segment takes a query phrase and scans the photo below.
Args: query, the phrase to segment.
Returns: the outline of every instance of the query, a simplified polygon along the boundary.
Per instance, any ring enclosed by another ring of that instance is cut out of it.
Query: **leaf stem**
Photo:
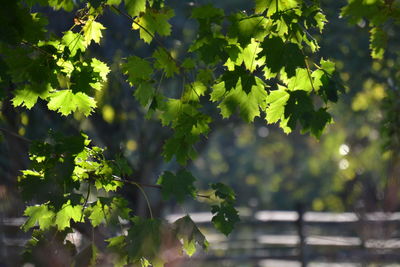
[[[149,199],[148,199],[147,195],[144,190],[142,186],[137,183],[133,182],[131,183],[138,187],[141,192],[143,195],[147,204],[150,215],[150,218],[153,219],[153,215],[152,210]]]

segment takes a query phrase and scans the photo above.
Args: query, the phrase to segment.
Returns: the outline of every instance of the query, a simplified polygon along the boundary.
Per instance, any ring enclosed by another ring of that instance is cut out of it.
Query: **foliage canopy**
[[[336,74],[334,62],[318,56],[319,45],[317,40],[322,33],[327,20],[317,1],[284,0],[256,0],[253,9],[229,14],[211,4],[192,7],[190,18],[198,24],[197,35],[182,57],[176,57],[161,39],[170,35],[175,12],[161,0],[92,0],[84,1],[62,0],[7,1],[0,14],[0,24],[9,26],[0,28],[0,96],[3,101],[12,101],[13,106],[29,109],[44,102],[48,109],[59,113],[60,117],[81,114],[88,116],[96,112],[97,103],[96,96],[106,85],[112,62],[104,62],[90,55],[92,46],[101,45],[107,26],[100,22],[104,12],[114,12],[129,19],[132,30],[153,50],[150,57],[133,54],[126,58],[118,70],[125,75],[127,83],[134,88],[133,95],[146,112],[148,118],[158,120],[163,126],[171,128],[174,133],[165,141],[162,153],[166,161],[176,161],[182,166],[174,172],[165,170],[160,176],[156,185],[165,199],[175,198],[180,204],[187,199],[209,198],[214,200],[210,207],[213,225],[225,235],[229,235],[239,218],[235,205],[235,193],[227,186],[221,183],[210,184],[212,195],[200,195],[194,184],[196,179],[184,166],[196,157],[196,144],[205,138],[212,129],[214,118],[207,106],[216,106],[224,119],[237,115],[250,124],[258,116],[270,124],[278,124],[286,134],[298,129],[319,138],[325,128],[332,120],[329,109],[344,89]],[[50,132],[43,140],[32,141],[30,145],[30,168],[22,171],[19,182],[24,198],[35,205],[28,206],[24,213],[28,218],[22,228],[26,231],[38,225],[25,251],[26,261],[35,261],[33,252],[49,233],[59,236],[61,242],[71,254],[77,253],[71,242],[63,242],[78,224],[90,224],[93,228],[107,226],[114,230],[106,239],[108,251],[117,255],[116,265],[135,264],[161,266],[169,259],[159,251],[166,246],[174,246],[191,257],[198,245],[207,249],[208,242],[188,215],[170,224],[153,217],[150,210],[150,218],[136,216],[120,192],[121,187],[132,184],[143,190],[141,184],[132,179],[133,172],[124,158],[117,155],[111,159],[105,156],[104,149],[93,144],[87,135],[65,136],[59,133]],[[372,58],[383,58],[387,36],[382,26],[389,18],[398,18],[400,9],[390,1],[373,1],[350,0],[341,13],[355,23],[367,18],[371,29],[370,45]],[[75,13],[71,28],[59,35],[47,31],[46,12],[40,12],[43,6]],[[179,95],[167,91],[163,86],[172,79],[184,82]],[[95,264],[99,248],[93,243],[90,255],[90,264]],[[128,226],[128,231],[118,231],[113,228],[122,223]]]

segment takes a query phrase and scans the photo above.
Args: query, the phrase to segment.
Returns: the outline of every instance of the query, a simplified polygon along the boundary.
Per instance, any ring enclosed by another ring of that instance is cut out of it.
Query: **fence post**
[[[298,218],[296,222],[297,229],[299,238],[299,257],[301,264],[302,267],[306,267],[307,265],[306,244],[305,236],[304,217],[305,208],[303,203],[299,203],[296,205],[296,209],[298,214]]]

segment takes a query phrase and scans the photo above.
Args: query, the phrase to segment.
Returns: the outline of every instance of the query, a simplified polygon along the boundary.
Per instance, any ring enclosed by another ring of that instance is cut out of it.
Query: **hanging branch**
[[[31,143],[33,141],[29,139],[22,136],[7,129],[2,127],[0,127],[0,131],[1,131],[9,135],[17,138],[25,142]]]
[[[114,180],[117,181],[134,185],[142,187],[154,188],[162,190],[162,186],[161,185],[157,185],[142,183],[131,180],[124,179],[115,175],[113,175]],[[210,195],[196,194],[197,197],[200,197],[210,199],[211,197]]]

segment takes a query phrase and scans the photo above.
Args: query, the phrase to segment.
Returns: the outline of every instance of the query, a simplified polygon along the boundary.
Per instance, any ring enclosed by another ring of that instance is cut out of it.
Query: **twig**
[[[138,186],[152,188],[162,189],[162,186],[160,185],[149,184],[137,182],[136,181],[128,180],[122,178],[115,175],[113,175],[113,177],[115,181],[119,181],[125,183],[132,184]],[[211,197],[212,196],[200,194],[196,194],[197,197],[201,197],[210,199]]]
[[[2,127],[0,127],[0,131],[1,131],[7,134],[20,139],[26,142],[30,143],[33,141],[29,139],[22,136],[7,129]]]
[[[115,181],[119,181],[125,183],[127,183],[138,186],[139,187],[144,187],[160,189],[163,187],[160,185],[150,184],[142,183],[131,180],[124,179],[115,175],[113,175],[113,177]],[[26,142],[30,143],[33,141],[9,130],[2,127],[0,127],[0,131],[2,131],[5,133],[20,139]],[[196,194],[197,197],[201,197],[210,199],[212,197],[208,195]],[[89,188],[87,198],[90,193],[90,189]]]
[[[23,40],[20,42],[25,45],[29,46],[37,50],[42,53],[47,55],[48,56],[52,58],[54,58],[53,54],[52,54],[41,48],[33,44]]]
[[[83,207],[81,217],[79,221],[82,222],[83,216],[84,216],[84,212],[86,208],[86,206],[88,202],[90,194],[90,190],[91,186],[92,185],[88,184],[88,189],[87,193]]]
[[[168,49],[165,46],[157,37],[146,28],[137,22],[135,21],[135,17],[131,17],[130,15],[113,5],[109,5],[110,7],[120,14],[128,18],[129,19],[136,25],[152,37],[163,50],[167,53],[168,57],[176,63],[178,68],[180,69],[182,68],[180,62],[174,58],[172,56]]]

